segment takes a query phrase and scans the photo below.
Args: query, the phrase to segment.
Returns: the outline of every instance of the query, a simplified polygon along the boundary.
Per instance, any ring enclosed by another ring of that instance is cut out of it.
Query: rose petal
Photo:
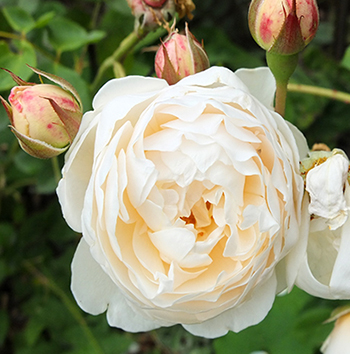
[[[89,247],[83,238],[82,238],[79,243],[72,262],[72,276],[71,289],[78,304],[83,310],[92,314],[96,315],[106,311],[109,302],[115,293],[119,291],[116,285],[111,280],[109,276],[105,274],[100,265],[92,258]]]
[[[122,97],[126,95],[140,95],[144,94],[144,100],[148,97],[152,97],[154,93],[159,91],[168,86],[165,80],[157,79],[148,77],[134,76],[129,76],[124,78],[116,79],[108,81],[105,85],[102,86],[94,98],[93,103],[93,108],[96,110],[103,107],[118,96]]]
[[[58,184],[57,193],[62,209],[64,217],[71,228],[77,232],[81,232],[81,214],[83,207],[84,197],[91,173],[93,161],[93,153],[95,134],[99,116],[95,117],[91,114],[87,113],[82,121],[82,125],[71,147],[68,151],[65,157],[66,163],[62,171],[62,178]]]
[[[274,93],[276,88],[276,84],[275,79],[269,68],[265,67],[259,67],[261,68],[249,69],[238,69],[235,73],[244,83],[247,87],[250,93],[258,99],[262,103],[268,108],[273,109],[273,105]]]
[[[309,207],[309,213],[331,220],[335,219],[339,222],[332,224],[332,229],[336,229],[341,226],[346,221],[348,208],[343,193],[343,191],[347,178],[349,167],[349,160],[341,153],[335,154],[320,165],[315,167],[309,171],[306,177],[306,189],[309,193],[311,201]]]
[[[195,243],[195,236],[193,232],[185,228],[173,228],[169,229],[166,229],[148,234],[152,242],[159,251],[162,257],[165,261],[170,262],[174,260],[179,262],[190,252],[193,247]]]
[[[273,275],[265,282],[255,288],[248,300],[239,306],[224,312],[214,318],[203,323],[191,325],[183,325],[184,328],[194,335],[199,335],[208,338],[214,338],[225,335],[230,330],[236,332],[238,332],[248,326],[259,323],[265,316],[272,306],[275,297],[276,285],[276,279]]]

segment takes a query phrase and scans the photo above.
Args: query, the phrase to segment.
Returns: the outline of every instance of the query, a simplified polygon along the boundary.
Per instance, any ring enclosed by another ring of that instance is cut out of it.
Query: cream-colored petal
[[[307,173],[306,180],[306,189],[309,193],[310,197],[309,213],[330,220],[332,229],[336,229],[344,224],[347,218],[348,208],[344,195],[344,189],[347,178],[349,167],[349,161],[343,154],[335,153],[323,163],[313,168]]]
[[[334,328],[331,333],[322,346],[321,351],[324,354],[348,354],[350,346],[350,335],[349,337],[350,329],[350,314],[346,314],[339,318],[336,322]]]
[[[235,73],[245,84],[249,90],[250,93],[254,96],[267,107],[271,109],[273,108],[274,93],[276,89],[276,83],[274,77],[269,68],[265,67],[262,67],[254,69],[238,69]]]
[[[115,293],[119,291],[117,287],[103,270],[99,264],[93,259],[88,245],[82,237],[77,248],[71,265],[72,271],[71,289],[78,304],[83,310],[91,314],[96,315],[106,311],[108,305]]]
[[[225,335],[229,331],[239,332],[249,326],[259,323],[267,314],[271,308],[275,297],[276,285],[276,279],[274,275],[271,275],[265,282],[254,288],[247,301],[236,307],[228,310],[216,317],[200,324],[190,325],[183,325],[183,327],[191,333],[195,335],[203,336],[207,338],[214,338]]]

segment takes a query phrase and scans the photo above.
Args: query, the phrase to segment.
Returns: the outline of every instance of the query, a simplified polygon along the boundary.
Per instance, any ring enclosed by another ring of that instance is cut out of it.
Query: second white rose
[[[211,338],[223,335],[229,330],[239,331],[262,320],[272,306],[276,293],[293,284],[297,267],[286,257],[298,240],[303,182],[299,174],[299,153],[294,133],[303,152],[307,150],[303,137],[270,108],[274,93],[274,79],[268,69],[240,70],[235,73],[223,68],[212,68],[182,80],[172,87],[159,78],[129,77],[108,82],[95,97],[93,104],[94,110],[85,114],[79,133],[68,154],[58,192],[64,215],[70,226],[83,235],[72,264],[72,290],[80,307],[91,314],[106,312],[109,324],[131,332],[144,331],[180,323],[191,333]]]
[[[342,150],[335,149],[331,152],[320,151],[310,152],[310,157],[302,161],[301,165],[306,174],[305,183],[307,192],[304,199],[308,201],[302,209],[302,219],[300,240],[294,250],[301,258],[296,284],[300,288],[315,296],[331,299],[350,299],[350,260],[349,256],[350,242],[350,220],[349,216],[350,202],[349,165],[349,159]]]

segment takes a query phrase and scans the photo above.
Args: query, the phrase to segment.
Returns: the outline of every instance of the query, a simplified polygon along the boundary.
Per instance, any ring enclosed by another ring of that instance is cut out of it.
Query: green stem
[[[125,57],[138,43],[145,35],[145,34],[133,31],[121,42],[119,46],[111,56],[106,58],[102,63],[93,82],[91,86],[92,90],[95,91],[97,86],[106,70],[113,66],[117,62],[121,63]]]
[[[349,104],[350,102],[350,94],[332,89],[325,88],[307,85],[299,84],[294,84],[290,83],[289,85],[288,83],[288,91],[291,92],[297,92],[310,94],[314,95],[328,98],[344,102],[344,103]]]
[[[285,108],[287,93],[287,88],[288,82],[296,67],[298,62],[298,54],[290,55],[282,55],[269,52],[266,52],[267,63],[275,78],[276,82],[275,111],[284,117],[285,112]]]
[[[123,65],[119,62],[114,62],[113,67],[113,71],[116,78],[121,78],[126,76],[126,74]]]
[[[11,33],[2,31],[0,31],[0,37],[4,38],[13,39],[19,39],[17,40],[23,39],[23,37],[16,34]]]
[[[58,157],[56,156],[52,158],[51,157],[52,167],[56,183],[58,183],[60,181],[61,177],[60,166],[59,167]]]
[[[84,333],[91,346],[96,354],[104,354],[103,350],[100,346],[98,342],[91,331],[82,315],[76,306],[65,293],[54,281],[43,274],[36,269],[34,265],[25,260],[24,265],[28,270],[36,279],[41,284],[48,287],[62,302],[80,326]]]
[[[275,111],[284,117],[286,104],[287,92],[287,82],[277,82],[276,85],[275,107]]]

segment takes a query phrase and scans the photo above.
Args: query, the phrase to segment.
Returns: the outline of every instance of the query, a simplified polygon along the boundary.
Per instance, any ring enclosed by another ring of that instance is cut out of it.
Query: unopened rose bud
[[[152,31],[158,28],[162,23],[171,21],[174,17],[176,12],[175,0],[127,0],[130,7],[135,18],[135,31],[139,32],[139,33]]]
[[[166,40],[161,45],[156,54],[155,61],[155,70],[158,77],[166,80],[170,85],[174,84],[183,78],[190,75],[197,73],[206,69],[210,66],[208,57],[204,49],[188,29],[187,24],[186,23],[185,35],[181,35],[176,31],[172,32]]]
[[[272,53],[284,55],[291,55],[300,52],[314,37],[318,28],[319,20],[318,8],[315,0],[252,0],[250,5],[248,18],[249,20],[249,27],[252,35],[256,42],[264,49]]]
[[[39,158],[50,158],[58,155],[65,151],[69,146],[77,133],[82,116],[82,112],[80,103],[72,93],[58,86],[49,84],[34,84],[26,83],[27,85],[17,77],[17,82],[22,85],[12,88],[9,98],[9,105],[1,96],[1,101],[5,108],[9,117],[11,124],[11,128],[24,151],[33,156]],[[59,78],[52,76],[55,82],[61,81]]]

